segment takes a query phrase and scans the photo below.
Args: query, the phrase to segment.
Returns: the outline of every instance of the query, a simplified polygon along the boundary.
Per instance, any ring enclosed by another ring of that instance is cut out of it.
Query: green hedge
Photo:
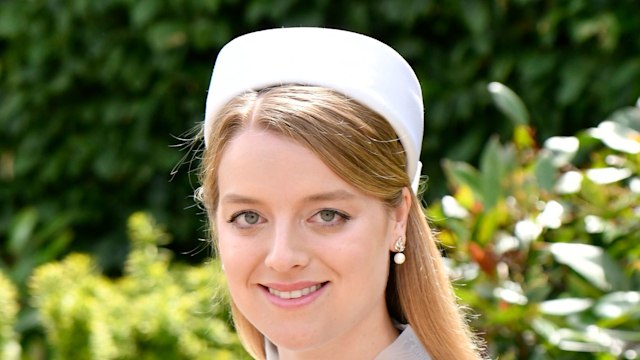
[[[0,237],[14,243],[10,248],[2,244],[4,267],[16,268],[21,284],[32,265],[68,252],[68,247],[98,253],[100,264],[116,273],[127,254],[123,225],[128,215],[138,210],[147,210],[168,227],[176,240],[171,247],[179,252],[193,249],[203,226],[189,196],[194,185],[185,165],[175,177],[170,172],[183,154],[170,146],[201,119],[208,80],[216,52],[226,41],[241,33],[274,26],[318,25],[345,28],[373,35],[396,47],[414,66],[422,82],[426,101],[427,125],[423,151],[424,173],[430,175],[429,201],[447,192],[438,159],[447,158],[475,163],[488,135],[498,132],[507,137],[512,128],[494,110],[484,89],[491,80],[510,84],[529,103],[538,138],[571,133],[597,122],[616,108],[633,103],[640,93],[639,24],[633,15],[640,11],[637,1],[597,2],[574,0],[559,4],[549,1],[447,1],[395,0],[334,2],[320,0],[302,1],[174,0],[34,1],[8,0],[0,3],[0,206]],[[34,247],[48,250],[37,258],[24,260]],[[29,241],[10,238],[29,231]]]
[[[434,202],[447,193],[447,182],[439,161],[446,158],[479,166],[487,139],[497,132],[503,142],[510,139],[515,127],[495,110],[485,86],[495,80],[511,86],[528,105],[534,141],[541,142],[552,135],[570,135],[597,123],[618,108],[634,103],[640,94],[640,60],[635,52],[640,46],[639,4],[632,0],[612,2],[573,0],[562,2],[531,0],[471,1],[385,0],[376,1],[212,0],[106,0],[102,1],[6,0],[0,3],[0,266],[17,285],[22,311],[17,325],[22,335],[38,331],[27,300],[26,282],[35,267],[77,250],[95,255],[95,262],[111,276],[121,275],[129,250],[125,224],[130,214],[143,210],[165,225],[174,239],[169,247],[181,261],[197,263],[209,253],[200,250],[205,218],[190,197],[195,183],[191,153],[170,147],[202,118],[207,86],[216,51],[230,38],[249,31],[278,26],[317,25],[343,28],[370,34],[397,48],[417,70],[425,96],[427,120],[423,153],[424,173],[430,177],[427,201]],[[185,154],[188,159],[174,176],[171,171]]]
[[[545,360],[593,359],[597,360],[636,359],[640,350],[640,146],[640,107],[626,107],[615,112],[597,126],[580,131],[574,136],[549,138],[541,146],[535,141],[526,108],[514,92],[498,82],[488,87],[499,108],[515,126],[512,139],[502,144],[496,137],[485,146],[479,166],[447,159],[445,169],[451,194],[430,205],[428,215],[437,229],[459,297],[473,312],[472,325],[486,340],[491,358]],[[92,256],[77,254],[37,267],[29,283],[29,301],[37,310],[47,346],[31,336],[23,337],[22,352],[34,358],[149,359],[246,358],[231,325],[223,276],[218,261],[193,266],[177,263],[166,246],[171,237],[145,213],[133,213],[128,222],[131,246],[122,277],[111,279],[103,275]],[[0,349],[5,357],[17,359],[21,351],[14,329],[17,310],[16,293],[10,282],[0,276]]]

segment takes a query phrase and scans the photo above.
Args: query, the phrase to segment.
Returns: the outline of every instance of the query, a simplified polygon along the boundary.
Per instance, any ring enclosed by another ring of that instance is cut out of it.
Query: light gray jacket
[[[397,339],[380,353],[376,356],[374,360],[431,360],[431,358],[409,325],[396,324],[396,326],[401,332]],[[266,360],[279,360],[277,349],[274,344],[266,340]]]

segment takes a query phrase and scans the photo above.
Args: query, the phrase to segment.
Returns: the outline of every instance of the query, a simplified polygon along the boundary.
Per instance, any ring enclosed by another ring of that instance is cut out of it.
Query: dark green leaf
[[[32,239],[39,217],[38,211],[34,208],[30,207],[22,210],[17,214],[13,220],[9,234],[8,249],[9,253],[15,256],[27,255],[23,253]]]
[[[626,292],[614,292],[606,295],[599,299],[593,311],[601,318],[616,318],[634,313],[635,314],[640,314],[640,292],[636,291],[630,291]]]
[[[584,311],[588,309],[592,306],[594,302],[592,299],[578,298],[564,298],[560,299],[550,300],[540,303],[539,308],[541,313],[548,315],[561,316],[565,316],[576,313]]]
[[[506,158],[502,155],[503,150],[497,137],[493,137],[488,143],[483,152],[480,161],[480,174],[482,185],[482,198],[486,209],[491,209],[495,207],[502,195],[502,183],[506,165],[504,162]]]
[[[541,154],[537,159],[535,166],[535,174],[537,183],[539,188],[548,191],[552,190],[555,184],[556,180],[556,168],[553,163],[553,160],[551,156],[547,154]]]
[[[529,125],[529,115],[523,102],[511,89],[500,83],[496,82],[493,82],[488,85],[488,89],[492,97],[495,104],[501,112],[511,120],[514,125]]]
[[[567,265],[590,282],[591,284],[604,291],[619,290],[626,288],[626,282],[624,274],[617,263],[601,248],[593,245],[572,243],[552,243],[549,248],[555,259],[560,263]]]
[[[443,168],[447,176],[449,182],[455,187],[462,186],[462,185],[467,186],[472,189],[475,195],[481,199],[483,196],[483,191],[481,183],[480,175],[477,170],[467,163],[461,162],[457,162],[446,159],[443,162]]]

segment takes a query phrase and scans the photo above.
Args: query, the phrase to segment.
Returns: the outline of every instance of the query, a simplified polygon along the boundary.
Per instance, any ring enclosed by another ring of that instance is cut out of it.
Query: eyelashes
[[[226,222],[231,223],[241,228],[248,228],[259,224],[265,222],[264,218],[255,211],[248,210],[244,210],[234,213]]]
[[[335,226],[343,223],[351,219],[350,216],[340,211],[333,209],[324,209],[319,211],[311,217],[310,222],[320,224],[324,226]]]
[[[307,221],[307,222],[321,226],[337,226],[345,223],[351,219],[351,216],[339,210],[328,208],[330,209],[322,209],[313,214]],[[252,210],[243,210],[235,213],[227,220],[227,223],[233,224],[239,228],[246,229],[257,226],[268,221],[257,212]]]

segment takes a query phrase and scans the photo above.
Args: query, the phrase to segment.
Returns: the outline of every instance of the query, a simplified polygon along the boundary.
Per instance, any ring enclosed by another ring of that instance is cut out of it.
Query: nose
[[[275,228],[270,244],[269,251],[265,259],[265,265],[270,268],[278,272],[286,272],[297,268],[301,268],[307,265],[309,261],[309,255],[300,232],[296,230],[294,226],[283,225]]]

